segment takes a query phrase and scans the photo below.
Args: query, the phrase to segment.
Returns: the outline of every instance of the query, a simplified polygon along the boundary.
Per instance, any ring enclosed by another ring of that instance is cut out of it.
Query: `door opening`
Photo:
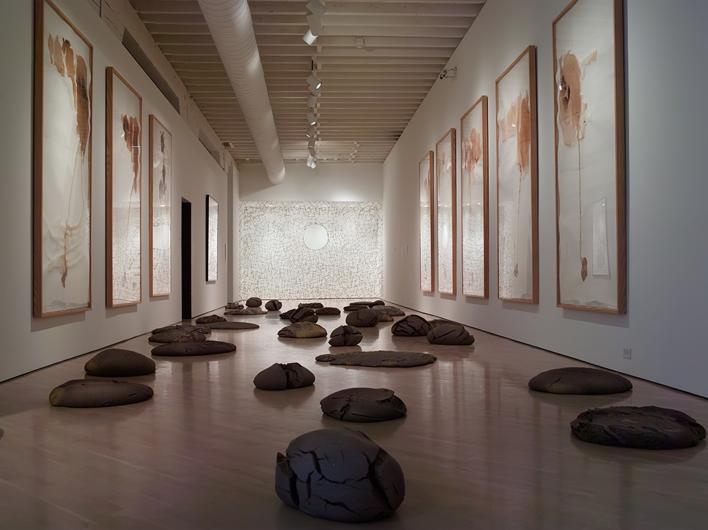
[[[191,281],[192,277],[191,262],[192,264],[191,224],[192,220],[191,203],[183,198],[181,205],[181,261],[182,309],[182,320],[192,319],[192,306],[191,302],[192,296],[192,288]]]

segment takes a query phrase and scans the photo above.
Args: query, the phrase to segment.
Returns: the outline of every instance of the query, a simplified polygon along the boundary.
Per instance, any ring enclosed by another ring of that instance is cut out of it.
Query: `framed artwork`
[[[419,206],[420,240],[420,285],[423,292],[431,294],[434,290],[434,263],[433,259],[434,239],[434,230],[435,226],[433,212],[434,190],[434,152],[430,150],[419,163]]]
[[[149,180],[149,213],[150,233],[149,237],[150,257],[150,296],[155,297],[162,297],[170,295],[171,279],[171,204],[172,182],[172,135],[154,115],[150,115],[149,124],[149,157],[150,161]]]
[[[108,307],[119,307],[139,304],[142,299],[141,268],[141,185],[142,98],[115,69],[109,66],[106,70],[106,284],[107,288],[106,303]]]
[[[456,132],[453,127],[436,143],[435,158],[436,175],[435,182],[435,188],[437,223],[437,268],[438,290],[441,294],[456,295],[456,241],[457,237],[456,222]]]
[[[206,195],[206,282],[215,282],[218,278],[218,232],[219,210],[218,202],[211,195]]]
[[[620,314],[626,312],[625,162],[623,4],[622,0],[573,0],[553,23],[555,129],[557,280],[557,305],[563,308]]]
[[[538,304],[539,279],[538,262],[538,201],[536,47],[530,45],[496,80],[497,140],[497,238],[498,266],[498,295],[501,300],[532,304]]]
[[[33,170],[33,314],[37,317],[47,317],[83,312],[91,308],[91,186],[93,49],[91,44],[62,12],[50,0],[34,0],[34,83]]]
[[[488,97],[482,96],[461,118],[460,126],[461,142],[462,240],[462,284],[464,296],[476,298],[488,298],[488,187],[489,175],[488,152]]]

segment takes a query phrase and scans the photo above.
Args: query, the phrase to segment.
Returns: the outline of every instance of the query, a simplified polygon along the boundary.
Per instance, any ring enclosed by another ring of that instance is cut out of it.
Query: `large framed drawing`
[[[488,298],[488,186],[489,176],[488,153],[488,97],[482,96],[462,117],[460,123],[461,145],[461,177],[462,237],[462,282],[463,294],[468,297],[479,298]]]
[[[172,135],[155,116],[150,115],[149,124],[149,157],[150,161],[149,180],[149,219],[150,229],[149,242],[150,262],[149,266],[150,276],[150,296],[155,297],[164,297],[170,295],[171,279],[171,211],[172,176]]]
[[[434,245],[434,229],[435,225],[433,213],[434,193],[434,152],[430,150],[419,163],[418,169],[419,173],[419,218],[420,240],[420,282],[421,290],[426,293],[431,293],[435,290],[434,283],[435,269],[433,257]]]
[[[557,261],[557,305],[564,308],[611,313],[624,313],[626,309],[625,166],[623,0],[573,0],[553,23],[555,127]]]
[[[456,295],[456,242],[457,238],[456,219],[456,132],[454,128],[448,131],[436,144],[435,157],[435,187],[437,227],[437,268],[438,290],[441,294]]]
[[[108,307],[119,307],[139,304],[142,299],[141,264],[141,190],[142,98],[115,69],[109,66],[106,70],[106,289],[106,303]]]
[[[91,306],[91,186],[93,49],[91,44],[56,6],[49,0],[34,0],[34,111],[33,166],[33,314],[37,317],[48,317],[87,311]]]
[[[218,234],[219,212],[218,202],[211,195],[206,195],[206,282],[215,282],[218,278]]]
[[[497,241],[498,263],[498,295],[501,300],[537,305],[539,294],[538,248],[538,199],[536,47],[530,46],[496,79],[497,141]]]

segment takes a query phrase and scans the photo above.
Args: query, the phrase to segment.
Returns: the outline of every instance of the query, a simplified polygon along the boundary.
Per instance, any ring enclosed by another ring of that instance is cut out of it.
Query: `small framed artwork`
[[[434,216],[434,152],[430,150],[419,163],[419,206],[420,250],[420,282],[421,290],[426,293],[431,293],[435,290],[434,283],[434,229],[435,225]]]
[[[218,202],[210,195],[206,195],[206,282],[216,282],[218,278],[218,237],[219,207]]]
[[[497,241],[498,263],[498,295],[501,300],[520,303],[537,304],[539,299],[538,242],[538,201],[536,48],[530,45],[496,80],[497,140]]]
[[[475,298],[488,298],[488,201],[489,166],[488,161],[488,98],[483,96],[462,116],[460,124],[461,144],[461,183],[462,233],[462,286],[464,296]]]
[[[626,312],[625,148],[623,0],[573,0],[553,22],[555,129],[557,264],[557,306],[570,309],[619,314]]]
[[[120,307],[138,304],[142,301],[141,262],[142,239],[141,228],[141,196],[142,112],[142,97],[113,67],[107,67],[106,72],[106,278],[107,288],[106,303],[108,307]]]
[[[91,308],[91,206],[93,49],[91,44],[64,14],[50,0],[34,0],[34,86],[33,169],[33,313],[35,317],[48,317],[83,312]]]
[[[150,277],[150,296],[155,297],[165,297],[170,294],[171,280],[171,204],[172,182],[172,135],[154,115],[150,115],[149,122],[149,157],[150,161],[149,180],[149,217],[150,231],[149,235]]]
[[[435,153],[435,165],[436,169],[435,186],[437,229],[437,268],[438,290],[441,294],[456,295],[456,241],[457,237],[456,220],[456,132],[453,127],[437,142]]]

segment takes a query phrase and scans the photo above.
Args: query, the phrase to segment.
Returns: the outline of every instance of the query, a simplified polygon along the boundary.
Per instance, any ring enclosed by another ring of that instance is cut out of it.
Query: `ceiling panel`
[[[307,156],[306,121],[308,89],[305,81],[313,64],[323,84],[317,107],[317,151],[319,160],[383,162],[486,0],[376,0],[327,0],[322,33],[314,46],[307,46],[301,39],[307,28],[305,0],[248,0],[283,154],[285,160],[305,160]],[[232,142],[231,154],[237,160],[253,160],[259,157],[199,6],[197,0],[129,0],[160,48],[180,76],[198,106],[223,142]]]

